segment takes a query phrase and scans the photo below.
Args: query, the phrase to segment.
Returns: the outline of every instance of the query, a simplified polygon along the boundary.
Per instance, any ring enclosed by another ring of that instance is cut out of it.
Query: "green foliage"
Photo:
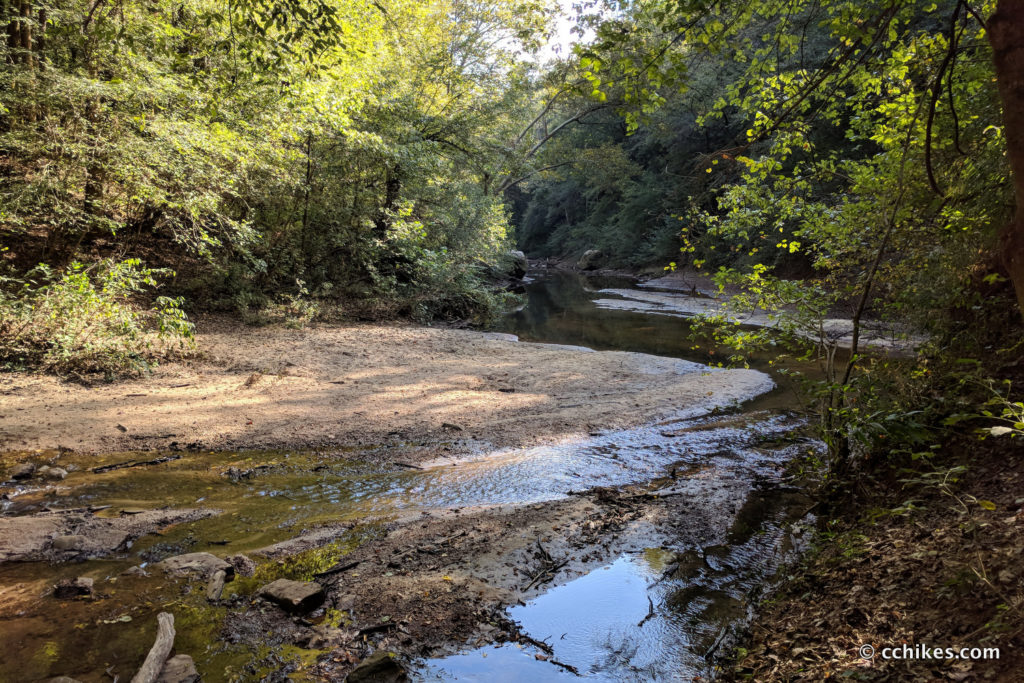
[[[11,367],[36,367],[63,374],[103,373],[107,375],[133,374],[144,370],[159,359],[181,354],[192,347],[193,328],[181,309],[181,298],[156,297],[151,308],[143,310],[133,302],[146,288],[157,286],[156,277],[167,273],[143,267],[137,259],[118,261],[107,260],[88,266],[75,262],[59,273],[42,264],[29,274],[31,279],[4,278],[0,301],[0,361]]]
[[[62,0],[56,3],[27,3],[27,14],[3,2],[0,27],[13,26],[18,36],[0,42],[0,238],[13,247],[8,260],[24,276],[26,264],[84,262],[127,255],[179,271],[175,286],[201,306],[236,308],[254,320],[279,317],[301,326],[337,303],[344,309],[408,310],[410,314],[472,317],[469,307],[494,303],[473,271],[477,262],[496,263],[511,246],[501,190],[532,151],[526,132],[534,115],[536,76],[531,59],[551,13],[549,4],[536,0],[345,1],[337,0],[149,2]]]

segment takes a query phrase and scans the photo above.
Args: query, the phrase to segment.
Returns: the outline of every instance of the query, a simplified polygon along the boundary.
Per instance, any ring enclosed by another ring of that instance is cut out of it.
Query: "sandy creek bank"
[[[514,649],[494,651],[509,675],[543,680],[577,671],[597,681],[703,676],[785,548],[783,527],[805,511],[806,500],[778,483],[785,463],[808,446],[795,433],[800,421],[779,412],[736,413],[728,408],[772,388],[770,377],[752,370],[716,370],[670,358],[516,342],[507,336],[454,330],[366,325],[295,330],[246,328],[214,320],[201,329],[202,359],[162,368],[144,380],[86,387],[20,374],[0,377],[3,466],[9,474],[18,463],[62,468],[68,475],[54,481],[35,475],[3,484],[0,556],[39,561],[0,562],[0,632],[9,646],[0,653],[0,680],[22,681],[66,674],[84,682],[130,677],[152,642],[157,611],[170,611],[177,619],[176,653],[192,655],[204,680],[340,680],[374,652],[391,652],[421,680],[470,680],[482,656],[467,648],[505,642]],[[567,588],[623,561],[649,589],[634,596],[641,617],[616,604],[624,619],[575,650],[565,649],[593,618],[583,610],[560,638],[526,627],[529,617],[511,619],[505,607],[538,604],[553,585]],[[153,563],[188,551],[253,558],[255,575],[240,572],[213,602],[206,598],[206,577],[168,577]],[[297,615],[258,597],[260,587],[279,578],[316,582],[326,590],[323,605]],[[51,592],[56,581],[81,576],[95,580],[92,597],[59,600]],[[56,548],[58,536],[86,539]]]
[[[165,365],[145,379],[86,387],[52,378],[20,374],[0,375],[0,450],[65,449],[104,452],[180,447],[189,449],[324,448],[421,440],[480,440],[496,446],[527,445],[601,429],[632,426],[690,408],[696,412],[745,400],[772,386],[766,375],[749,371],[699,373],[695,364],[625,352],[589,352],[574,348],[516,342],[508,335],[435,328],[365,325],[306,329],[254,328],[215,319],[200,327],[201,360]]]

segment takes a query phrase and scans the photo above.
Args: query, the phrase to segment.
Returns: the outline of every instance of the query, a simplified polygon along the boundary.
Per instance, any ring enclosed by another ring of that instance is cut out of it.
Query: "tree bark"
[[[20,9],[21,19],[19,23],[20,31],[20,38],[19,42],[20,52],[20,61],[28,66],[32,66],[32,56],[31,52],[32,46],[31,15],[31,3],[24,0],[20,4]]]
[[[1013,219],[1004,228],[1000,236],[1000,256],[1014,286],[1019,307],[1024,316],[1024,0],[999,0],[996,10],[986,23],[987,34],[993,53],[997,85],[1003,109],[1004,131],[1013,180],[1016,210]]]
[[[385,194],[383,204],[374,220],[374,228],[377,233],[382,236],[386,234],[392,223],[392,215],[397,206],[400,195],[402,183],[402,170],[400,165],[386,168],[385,182]]]

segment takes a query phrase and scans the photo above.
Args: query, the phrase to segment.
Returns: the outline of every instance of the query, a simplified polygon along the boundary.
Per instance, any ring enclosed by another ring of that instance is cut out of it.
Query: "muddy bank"
[[[712,371],[694,363],[621,352],[604,352],[515,342],[511,336],[445,329],[363,325],[306,329],[254,328],[212,319],[200,325],[201,360],[164,366],[142,380],[83,386],[50,378],[17,373],[0,375],[0,450],[67,449],[103,452],[157,448],[219,449],[325,447],[416,440],[486,442],[496,446],[525,445],[601,429],[627,427],[680,411],[699,413],[745,400],[771,388],[771,379],[760,373],[742,370]]]

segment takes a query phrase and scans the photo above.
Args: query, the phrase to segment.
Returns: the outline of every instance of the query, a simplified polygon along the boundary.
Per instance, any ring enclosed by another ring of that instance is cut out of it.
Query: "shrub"
[[[23,278],[3,277],[0,281],[0,362],[9,368],[30,367],[62,374],[104,373],[107,377],[135,374],[148,369],[161,358],[183,353],[194,346],[194,328],[181,309],[182,299],[157,296],[149,308],[141,308],[133,302],[145,289],[158,287],[156,277],[169,271],[145,268],[137,259],[118,261],[108,259],[88,265],[74,261],[64,272],[55,272],[47,266],[39,265]]]

